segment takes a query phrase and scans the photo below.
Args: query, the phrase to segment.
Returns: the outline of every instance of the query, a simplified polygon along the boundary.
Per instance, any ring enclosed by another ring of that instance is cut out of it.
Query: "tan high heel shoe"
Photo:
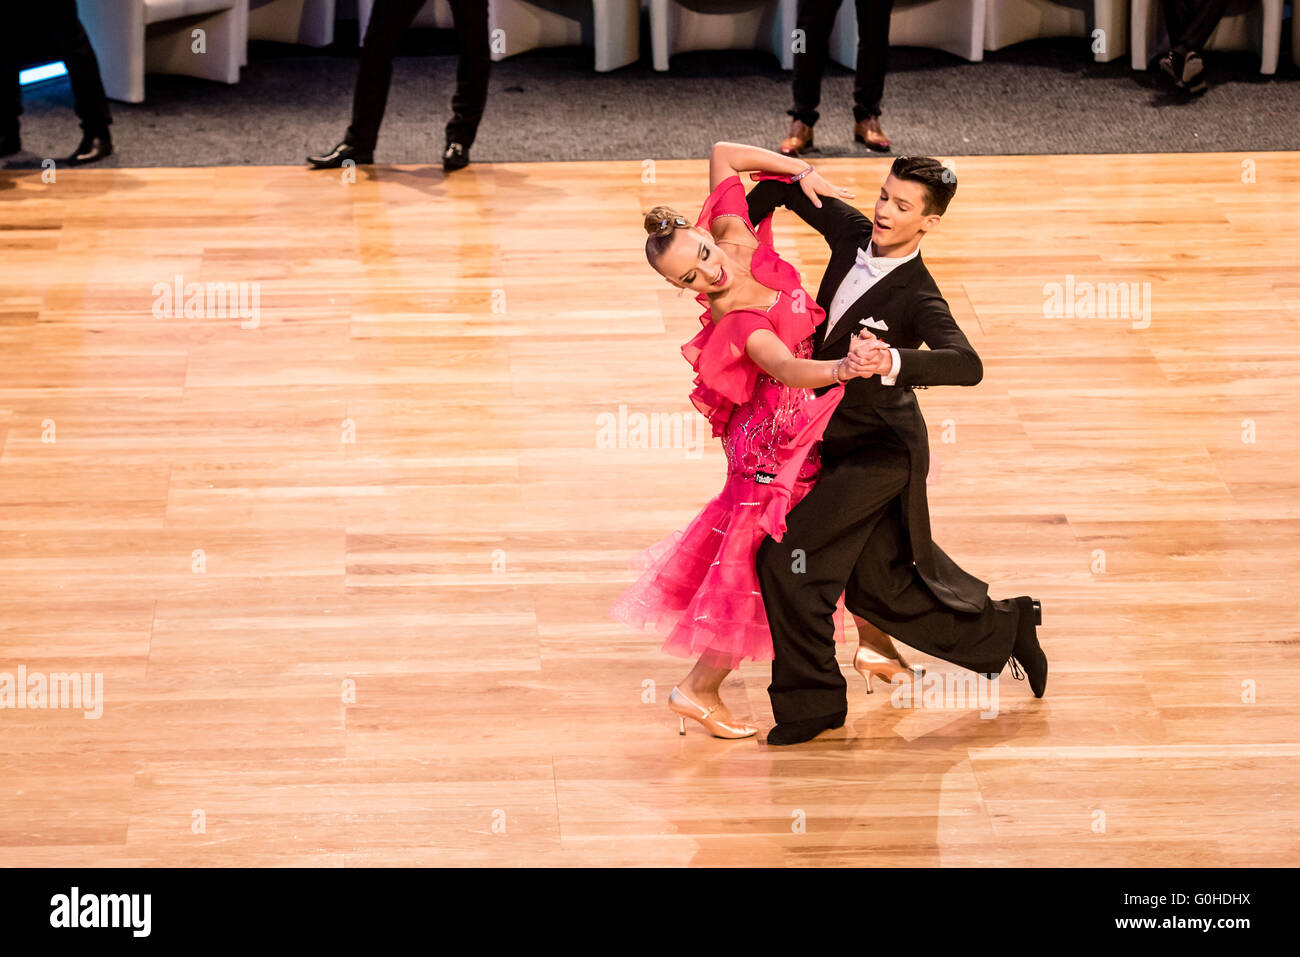
[[[759,729],[741,724],[730,724],[712,716],[720,705],[715,705],[707,709],[699,705],[683,693],[675,686],[670,694],[669,703],[670,709],[679,716],[679,729],[681,736],[686,734],[685,721],[688,717],[699,722],[715,737],[727,739],[739,739],[755,735]]]
[[[867,694],[873,693],[871,681],[873,675],[877,675],[887,683],[892,685],[895,675],[905,675],[907,680],[914,680],[925,672],[920,666],[905,669],[895,661],[883,660],[876,660],[870,657],[871,652],[860,646],[854,656],[853,667],[865,679]]]

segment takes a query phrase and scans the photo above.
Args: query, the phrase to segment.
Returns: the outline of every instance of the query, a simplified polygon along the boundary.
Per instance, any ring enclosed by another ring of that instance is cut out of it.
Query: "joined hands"
[[[892,358],[889,345],[865,329],[855,334],[844,362],[842,374],[846,377],[868,377],[876,374],[887,375],[892,367]]]

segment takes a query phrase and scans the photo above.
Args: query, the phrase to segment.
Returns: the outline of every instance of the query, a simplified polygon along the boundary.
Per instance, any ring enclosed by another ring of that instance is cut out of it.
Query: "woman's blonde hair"
[[[675,230],[689,227],[691,223],[671,208],[663,205],[655,207],[644,215],[644,224],[648,237],[645,246],[647,259],[653,267],[672,243]]]

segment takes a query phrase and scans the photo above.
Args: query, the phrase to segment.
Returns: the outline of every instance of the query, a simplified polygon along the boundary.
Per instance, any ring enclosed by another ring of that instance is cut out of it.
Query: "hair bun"
[[[676,228],[680,228],[690,224],[674,210],[665,206],[657,206],[645,214],[644,225],[647,233],[652,237],[666,237]]]

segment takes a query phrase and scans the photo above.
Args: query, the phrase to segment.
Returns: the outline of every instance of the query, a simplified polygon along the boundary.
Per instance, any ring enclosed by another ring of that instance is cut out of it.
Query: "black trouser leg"
[[[1021,612],[1014,600],[987,600],[979,613],[956,612],[939,602],[912,565],[900,498],[894,500],[875,527],[845,587],[845,608],[916,649],[981,674],[1000,674],[1012,654]]]
[[[756,556],[756,568],[773,639],[775,655],[769,692],[777,723],[819,718],[845,711],[847,688],[836,659],[833,613],[854,567],[889,504],[908,485],[909,465],[906,449],[875,444],[868,452],[832,463],[823,462],[823,471],[814,487],[787,517],[787,530],[781,543],[765,538]]]
[[[1163,7],[1172,50],[1179,56],[1184,56],[1190,51],[1202,52],[1206,43],[1226,10],[1227,0],[1163,0]]]
[[[1185,19],[1183,11],[1184,0],[1161,0],[1161,5],[1167,31],[1170,39],[1171,49],[1180,55],[1185,55],[1185,50],[1178,50],[1185,27]]]
[[[796,26],[803,38],[803,52],[794,53],[793,81],[792,86],[794,105],[788,114],[812,127],[817,121],[822,78],[829,58],[828,50],[829,40],[841,0],[798,0]]]
[[[842,590],[847,608],[919,650],[982,674],[1000,674],[1011,656],[1021,615],[1013,600],[987,601],[979,613],[956,612],[938,600],[915,569],[904,525],[901,495],[909,478],[907,450],[875,444],[870,451],[837,463],[825,463],[817,485],[789,515],[787,532],[781,544],[767,538],[760,547],[756,565],[774,643],[775,657],[769,691],[777,723],[822,717],[846,710],[845,683],[835,656],[833,611]]]
[[[0,44],[3,60],[0,65],[4,90],[0,98],[0,134],[17,135],[22,111],[19,73],[23,41],[39,33],[52,39],[54,50],[66,66],[74,99],[74,109],[85,133],[107,137],[112,120],[95,53],[83,26],[79,21],[75,0],[49,0],[40,9],[27,9],[12,22],[5,38]]]
[[[0,40],[0,84],[4,84],[0,95],[0,137],[10,137],[17,138],[19,134],[19,118],[22,113],[22,104],[20,80],[20,69],[17,49],[18,39],[16,35],[11,34]]]
[[[363,150],[373,150],[376,144],[391,84],[393,57],[402,34],[408,29],[425,0],[376,0],[363,42],[353,106],[352,121],[345,138],[349,144]]]
[[[468,148],[473,142],[486,105],[491,64],[489,38],[487,0],[451,0],[459,47],[456,90],[452,101],[453,115],[446,128],[446,140],[462,143]]]
[[[1187,52],[1193,51],[1202,52],[1206,43],[1226,11],[1227,0],[1195,0],[1191,4],[1193,8],[1184,28],[1180,46]]]
[[[890,17],[894,0],[855,0],[859,35],[854,96],[854,120],[859,122],[871,116],[879,116],[888,59]]]
[[[74,109],[86,134],[107,138],[111,121],[111,116],[95,53],[83,26],[78,19],[75,0],[60,0],[51,12],[54,19],[54,32],[60,56],[67,68],[74,99]]]

